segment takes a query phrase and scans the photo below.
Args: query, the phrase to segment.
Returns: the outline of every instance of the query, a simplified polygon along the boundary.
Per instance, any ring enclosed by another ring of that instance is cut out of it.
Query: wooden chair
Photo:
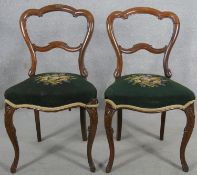
[[[194,125],[194,103],[195,97],[194,93],[187,88],[170,79],[172,74],[168,66],[169,55],[178,35],[180,26],[179,18],[173,12],[162,12],[152,8],[140,7],[135,8],[131,8],[125,11],[115,11],[110,14],[107,19],[107,29],[109,37],[117,57],[117,66],[114,73],[114,76],[116,80],[113,84],[109,86],[105,92],[105,100],[106,104],[105,113],[105,127],[110,150],[110,154],[108,164],[106,168],[107,173],[111,171],[114,159],[114,149],[112,121],[113,114],[117,111],[117,134],[116,139],[121,141],[122,119],[122,109],[127,109],[147,113],[161,113],[161,119],[160,140],[163,140],[164,134],[164,128],[166,115],[166,111],[176,109],[181,109],[186,113],[187,121],[180,149],[180,158],[183,171],[187,172],[189,168],[185,159],[185,152],[186,146],[191,136]],[[130,16],[136,14],[147,14],[155,16],[159,19],[170,18],[173,23],[173,33],[170,42],[162,48],[154,48],[150,45],[146,43],[139,43],[130,48],[123,48],[117,41],[113,29],[113,23],[116,18],[126,19]],[[123,63],[122,53],[129,54],[134,53],[142,49],[144,49],[152,53],[157,54],[164,53],[163,64],[165,76],[149,74],[133,74],[121,76]]]
[[[13,113],[19,108],[26,108],[34,110],[37,133],[37,138],[40,143],[41,139],[40,122],[39,115],[39,111],[50,112],[55,112],[73,108],[80,107],[80,116],[82,137],[83,141],[87,140],[87,155],[90,168],[93,173],[95,168],[91,153],[92,147],[96,132],[97,126],[97,105],[98,107],[97,98],[97,92],[95,87],[91,83],[86,80],[88,73],[84,64],[84,55],[92,35],[94,27],[94,19],[92,15],[89,11],[82,9],[78,10],[72,7],[65,5],[56,4],[47,6],[40,9],[29,9],[23,13],[20,19],[20,27],[25,41],[30,51],[32,64],[29,73],[30,78],[6,90],[5,95],[5,126],[10,139],[13,145],[15,153],[15,157],[10,170],[12,173],[16,172],[19,158],[19,148],[15,128],[13,122]],[[57,11],[66,12],[75,17],[81,16],[86,18],[87,22],[87,32],[84,40],[76,47],[71,47],[65,43],[60,41],[54,41],[43,47],[35,45],[31,41],[27,32],[26,25],[27,18],[31,16],[36,16],[40,17],[49,12],[54,12]],[[44,73],[36,75],[36,65],[37,63],[36,52],[45,52],[56,48],[60,48],[70,52],[79,52],[79,57],[78,59],[80,74],[64,73],[59,72],[53,73]],[[86,122],[86,109],[90,117],[90,125],[88,129],[89,133],[87,139]]]

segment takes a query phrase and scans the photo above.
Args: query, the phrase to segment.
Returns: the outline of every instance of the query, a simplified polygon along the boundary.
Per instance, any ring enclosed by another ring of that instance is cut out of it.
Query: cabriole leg
[[[14,148],[15,154],[14,160],[12,164],[10,169],[11,173],[15,173],[16,171],[19,159],[19,148],[17,139],[16,132],[13,122],[13,116],[15,109],[7,104],[5,104],[5,127],[8,135]]]
[[[91,172],[95,172],[96,169],[92,158],[92,148],[94,140],[96,134],[97,126],[98,121],[97,108],[87,108],[87,112],[89,113],[90,121],[90,126],[88,128],[88,138],[87,149],[87,153],[88,161],[90,169]],[[97,103],[96,101],[95,103]]]
[[[112,120],[114,113],[116,110],[112,108],[112,106],[110,104],[106,104],[105,111],[105,128],[108,141],[110,152],[109,160],[106,168],[106,173],[112,172],[111,171],[113,165],[114,157],[114,148],[113,133],[113,129],[111,125],[112,125]]]
[[[182,166],[182,170],[185,172],[188,172],[189,170],[189,168],[185,159],[185,153],[186,147],[188,143],[192,133],[194,127],[195,119],[194,108],[194,104],[191,104],[191,105],[187,107],[184,111],[186,115],[187,118],[187,122],[185,127],[183,136],[181,145],[180,150],[180,158]]]

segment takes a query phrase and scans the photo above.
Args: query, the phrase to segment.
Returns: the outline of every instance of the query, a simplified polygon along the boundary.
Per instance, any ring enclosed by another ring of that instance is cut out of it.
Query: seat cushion
[[[121,78],[117,80],[110,86],[109,86],[105,92],[105,99],[108,99],[112,101],[117,105],[130,105],[143,108],[157,108],[164,107],[172,105],[185,105],[186,103],[195,99],[195,96],[193,92],[187,88],[180,84],[165,77],[159,75],[147,74],[133,74],[129,75],[123,76]]]
[[[39,74],[29,78],[22,82],[6,90],[5,95],[5,99],[17,105],[22,104],[28,104],[46,107],[57,107],[73,103],[79,102],[87,104],[93,99],[97,98],[97,92],[95,87],[89,82],[81,76],[76,74],[66,73],[42,73],[44,74]]]

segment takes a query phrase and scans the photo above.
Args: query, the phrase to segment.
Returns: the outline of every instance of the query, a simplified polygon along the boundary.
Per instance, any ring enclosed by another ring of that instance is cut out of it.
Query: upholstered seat
[[[92,100],[97,98],[97,92],[95,87],[89,82],[81,76],[76,74],[66,73],[44,73],[42,74],[38,74],[29,78],[22,82],[14,86],[9,88],[5,93],[5,99],[17,105],[24,104],[47,107],[57,107],[69,104],[78,102],[86,104]]]
[[[174,105],[184,105],[189,102],[195,99],[195,96],[193,92],[187,88],[178,83],[167,78],[163,76],[158,75],[146,74],[133,74],[129,75],[126,75],[117,80],[110,86],[108,88],[105,92],[105,99],[110,100],[117,105],[129,105],[144,108],[159,108]]]

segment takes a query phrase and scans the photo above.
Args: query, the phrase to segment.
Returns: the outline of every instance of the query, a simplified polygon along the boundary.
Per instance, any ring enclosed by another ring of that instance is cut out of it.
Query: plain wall
[[[47,0],[43,1],[33,0],[0,0],[0,41],[1,45],[0,50],[0,107],[3,107],[4,95],[4,91],[9,87],[27,78],[31,62],[29,52],[20,32],[18,21],[22,12],[29,8],[40,8],[49,4],[66,4],[78,8],[83,8],[91,11],[95,19],[95,28],[93,36],[85,56],[85,61],[89,74],[88,80],[92,82],[98,89],[98,97],[102,109],[103,105],[103,95],[106,88],[114,81],[113,74],[116,63],[115,53],[108,38],[106,30],[106,18],[113,10],[124,10],[131,7],[142,6],[152,7],[161,10],[173,11],[179,16],[181,23],[181,29],[176,43],[170,57],[169,65],[173,74],[172,79],[187,86],[197,94],[197,81],[196,77],[197,71],[196,67],[197,63],[196,55],[197,53],[197,1],[193,0],[147,0],[98,0]],[[44,45],[53,40],[62,40],[73,46],[82,40],[86,30],[85,20],[83,18],[73,19],[71,15],[60,13],[53,13],[40,18],[34,17],[29,20],[28,27],[32,41],[40,45]],[[157,18],[140,15],[141,16],[130,17],[128,21],[117,20],[115,24],[115,32],[121,44],[126,47],[130,47],[137,42],[148,42],[156,47],[161,47],[168,43],[172,30],[172,23],[168,20],[159,21]],[[71,54],[59,49],[55,49],[47,53],[38,53],[38,64],[37,73],[42,72],[56,71],[73,72],[78,72],[77,54]],[[146,51],[139,51],[141,52],[125,56],[124,61],[123,74],[141,72],[163,74],[162,61],[162,55],[155,55],[151,54]]]

